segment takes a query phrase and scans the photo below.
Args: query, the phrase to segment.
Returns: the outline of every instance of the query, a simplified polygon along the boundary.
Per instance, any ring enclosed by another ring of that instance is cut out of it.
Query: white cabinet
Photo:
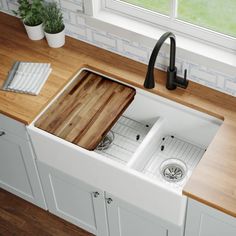
[[[106,194],[107,213],[110,236],[145,236],[143,235],[152,236],[166,236],[171,234],[168,234],[168,229],[160,224],[159,220],[143,211],[135,207],[108,194]]]
[[[210,207],[189,198],[188,203],[187,214],[186,225],[185,236],[235,236],[236,234],[236,218],[235,218],[215,209]]]
[[[33,151],[29,140],[27,140],[27,136],[26,131],[23,124],[15,121],[0,114],[0,187],[20,197],[45,209],[47,208],[45,203],[41,185],[37,171]],[[17,131],[17,134],[13,133]]]
[[[94,234],[101,236],[108,236],[108,230],[106,220],[106,214],[104,197],[103,192],[68,175],[49,166],[38,161],[38,165],[45,194],[47,204],[50,212],[70,222],[75,224],[80,227]]]
[[[85,183],[63,172],[40,161],[37,161],[48,208],[50,212],[98,236],[142,236],[146,235],[151,236],[174,236],[181,235],[181,232],[174,228],[168,228],[169,225],[160,219],[130,204],[115,197],[110,194]]]

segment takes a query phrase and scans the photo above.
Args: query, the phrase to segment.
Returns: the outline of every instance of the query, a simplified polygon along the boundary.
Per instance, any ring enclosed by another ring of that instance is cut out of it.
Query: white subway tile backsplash
[[[84,38],[86,38],[86,30],[87,29],[83,28],[70,24],[66,24],[66,29],[68,33],[72,36],[76,38],[79,38],[80,36]]]
[[[236,81],[230,80],[226,80],[226,83],[225,88],[229,91],[235,94],[236,94]]]
[[[10,11],[10,10],[8,6],[8,1],[6,0],[1,0],[1,8],[5,11]],[[10,12],[10,13],[11,13],[12,12]]]
[[[116,40],[107,36],[102,35],[97,32],[93,32],[93,38],[94,42],[107,47],[116,48]]]
[[[218,75],[217,78],[217,87],[222,90],[224,89],[225,85],[225,77],[224,77],[220,75]]]
[[[197,82],[202,85],[207,86],[207,84],[208,83],[204,80],[200,79],[199,78]],[[208,86],[208,87],[212,87],[210,86]]]
[[[142,49],[136,46],[130,45],[132,44],[126,44],[126,42],[123,46],[124,53],[134,59],[136,58],[138,60],[143,61],[147,61],[148,56],[148,52],[144,49]]]
[[[10,0],[7,2],[9,10],[12,11],[14,10],[15,12],[18,8],[18,5],[17,0]]]
[[[88,42],[92,42],[92,30],[90,28],[86,28],[86,37]]]
[[[60,0],[61,6],[63,8],[69,10],[73,12],[78,12],[79,10],[79,12],[83,11],[83,5],[81,3],[77,2],[73,2],[66,0]]]
[[[70,23],[74,25],[77,25],[77,14],[74,12],[70,12],[69,17],[70,19]]]
[[[17,5],[13,3],[8,3],[9,10],[14,11],[12,10],[16,11],[18,9],[18,5]]]
[[[120,53],[122,53],[124,49],[123,48],[123,41],[121,39],[117,39],[117,51]]]
[[[71,0],[74,2],[82,6],[83,6],[83,0]]]
[[[191,76],[196,77],[210,83],[215,84],[216,84],[216,75],[212,74],[213,73],[209,73],[206,71],[201,70],[198,68],[192,68],[190,72],[190,78]]]
[[[147,64],[149,60],[152,50],[152,48],[146,46],[135,40],[135,37],[131,40],[128,36],[125,38],[121,38],[108,32],[89,27],[86,23],[85,19],[82,15],[77,13],[83,11],[83,0],[57,0],[61,5],[63,12],[64,21],[66,26],[66,33],[72,37],[92,44],[140,62]],[[231,95],[236,96],[236,77],[233,78],[227,74],[224,74],[216,70],[213,70],[203,64],[197,64],[178,57],[176,60],[176,65],[178,69],[178,73],[181,77],[185,68],[188,68],[188,79]],[[169,53],[165,53],[161,49],[156,64],[158,68],[165,70],[169,63]],[[16,0],[0,0],[0,9],[11,14],[12,14],[12,10],[17,8]]]
[[[67,11],[63,11],[63,17],[64,21],[68,23],[70,20],[69,12]]]
[[[77,15],[76,18],[77,18],[77,22],[80,26],[81,25],[85,26],[85,19],[82,17]]]

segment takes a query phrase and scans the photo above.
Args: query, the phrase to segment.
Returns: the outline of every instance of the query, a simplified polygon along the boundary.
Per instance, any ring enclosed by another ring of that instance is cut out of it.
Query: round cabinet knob
[[[107,204],[111,204],[113,200],[111,198],[107,198]]]
[[[94,199],[95,198],[97,198],[100,194],[100,193],[96,191],[97,192],[93,192]]]
[[[0,136],[6,135],[5,134],[5,132],[4,131],[0,131]]]

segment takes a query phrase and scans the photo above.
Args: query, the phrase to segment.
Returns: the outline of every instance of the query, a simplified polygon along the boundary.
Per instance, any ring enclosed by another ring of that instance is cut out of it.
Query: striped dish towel
[[[22,62],[16,61],[18,62],[15,62],[10,72],[9,71],[9,75],[2,88],[4,90],[22,93],[25,93],[33,95],[38,95],[49,76],[52,70],[49,63],[40,63]]]

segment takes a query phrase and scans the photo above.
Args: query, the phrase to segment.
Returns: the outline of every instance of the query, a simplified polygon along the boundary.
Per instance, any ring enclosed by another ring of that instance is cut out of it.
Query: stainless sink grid
[[[163,137],[156,151],[155,151],[145,167],[144,167],[142,172],[149,177],[154,179],[158,179],[170,185],[175,188],[180,189],[183,187],[189,177],[190,177],[193,170],[197,165],[206,150],[202,148],[181,139],[168,134],[167,136]],[[176,159],[182,162],[186,165],[187,169],[185,177],[178,181],[167,181],[167,179],[163,177],[163,171],[161,171],[161,167],[162,163],[169,159]]]
[[[124,116],[121,116],[112,128],[111,131],[114,135],[114,139],[110,146],[107,148],[102,150],[101,146],[103,142],[107,140],[107,137],[105,137],[95,150],[95,152],[124,164],[126,164],[130,159],[147,134],[151,128],[151,126],[147,124],[144,124]]]

